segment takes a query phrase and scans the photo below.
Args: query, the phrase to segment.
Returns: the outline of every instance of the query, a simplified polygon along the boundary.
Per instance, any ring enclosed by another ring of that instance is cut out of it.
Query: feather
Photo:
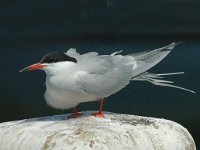
[[[129,54],[129,56],[135,57],[134,58],[136,61],[137,62],[137,66],[134,71],[133,76],[134,77],[135,77],[147,71],[151,68],[157,64],[167,56],[175,46],[183,42],[178,42],[180,43],[171,43],[170,45],[157,49],[149,51],[146,51],[138,53]]]
[[[159,74],[155,74],[147,72],[146,72],[137,77],[132,79],[132,80],[137,81],[146,81],[158,86],[164,86],[169,87],[176,88],[186,91],[193,93],[195,93],[195,92],[189,89],[184,88],[179,86],[172,85],[173,82],[172,81],[162,80],[157,78],[163,78],[163,76],[171,75],[182,74],[185,72],[179,72],[169,73]]]
[[[79,53],[78,54],[75,48],[71,48],[66,52],[64,53],[67,55],[75,58],[81,55]]]

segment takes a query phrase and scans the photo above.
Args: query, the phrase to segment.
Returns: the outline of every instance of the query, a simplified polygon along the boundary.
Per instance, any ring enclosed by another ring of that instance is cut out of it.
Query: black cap
[[[69,56],[62,52],[53,52],[46,54],[40,61],[40,63],[53,63],[65,61],[70,61],[75,63],[78,61],[74,58]]]

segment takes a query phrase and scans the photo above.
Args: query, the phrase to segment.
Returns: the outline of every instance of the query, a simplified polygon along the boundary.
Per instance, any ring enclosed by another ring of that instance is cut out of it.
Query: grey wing
[[[163,78],[163,76],[169,75],[182,74],[183,72],[168,73],[160,74],[155,74],[146,72],[150,69],[150,68],[154,66],[167,56],[175,46],[183,42],[178,42],[180,43],[172,43],[169,45],[155,50],[142,52],[141,53],[131,54],[130,56],[134,57],[137,63],[137,66],[134,71],[132,80],[139,81],[147,81],[155,85],[162,86],[164,86],[176,88],[194,93],[196,93],[195,92],[189,89],[184,88],[179,86],[172,85],[173,82],[161,79]]]
[[[179,44],[180,43],[171,43],[170,45],[157,49],[149,51],[147,51],[139,53],[130,54],[129,56],[135,57],[134,58],[137,63],[137,66],[134,71],[133,74],[133,78],[136,77],[141,74],[147,71],[151,68],[157,64],[167,56],[175,46]]]
[[[83,92],[99,97],[107,97],[117,92],[128,84],[131,79],[132,75],[133,65],[129,63],[131,62],[129,61],[133,59],[130,57],[124,57],[120,55],[115,56],[107,55],[100,55],[102,56],[98,56],[91,58],[90,59],[88,63],[87,61],[87,66],[83,66],[85,59],[82,63],[83,71],[79,71],[78,74],[78,78],[77,83],[81,88]],[[118,60],[121,59],[121,61]]]

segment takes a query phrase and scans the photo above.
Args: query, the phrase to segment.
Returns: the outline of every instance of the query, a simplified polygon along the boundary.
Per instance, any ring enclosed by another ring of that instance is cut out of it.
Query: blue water
[[[138,40],[130,40],[104,41],[83,41],[59,43],[50,42],[30,45],[6,46],[0,48],[1,52],[0,75],[0,91],[1,95],[0,102],[0,122],[12,120],[58,114],[69,112],[69,110],[63,111],[56,110],[47,106],[43,97],[45,89],[45,74],[41,71],[19,73],[19,70],[26,66],[36,62],[46,53],[53,51],[65,51],[69,48],[73,47],[77,49],[78,52],[83,53],[91,51],[97,51],[101,54],[109,54],[115,51],[124,50],[122,54],[126,54],[159,48],[166,45],[174,41],[170,40]],[[200,143],[200,72],[200,40],[190,40],[178,46],[160,63],[149,71],[151,72],[158,73],[176,72],[183,71],[186,73],[182,75],[172,76],[168,77],[167,79],[174,81],[176,85],[179,85],[197,92],[198,93],[194,94],[176,89],[164,87],[158,87],[145,82],[132,82],[124,89],[116,94],[111,96],[105,100],[103,110],[119,113],[123,113],[146,116],[163,118],[175,121],[180,123],[188,129],[193,136],[197,144]],[[98,109],[98,102],[92,102],[88,103],[80,104],[78,108],[81,111]]]

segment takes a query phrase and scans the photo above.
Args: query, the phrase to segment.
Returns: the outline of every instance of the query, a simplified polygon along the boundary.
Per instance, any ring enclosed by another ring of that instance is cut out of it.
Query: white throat
[[[44,69],[45,73],[46,71],[47,76],[51,76],[65,73],[70,73],[72,69],[76,66],[76,63],[68,61],[62,61],[64,62],[59,62],[48,64]]]

